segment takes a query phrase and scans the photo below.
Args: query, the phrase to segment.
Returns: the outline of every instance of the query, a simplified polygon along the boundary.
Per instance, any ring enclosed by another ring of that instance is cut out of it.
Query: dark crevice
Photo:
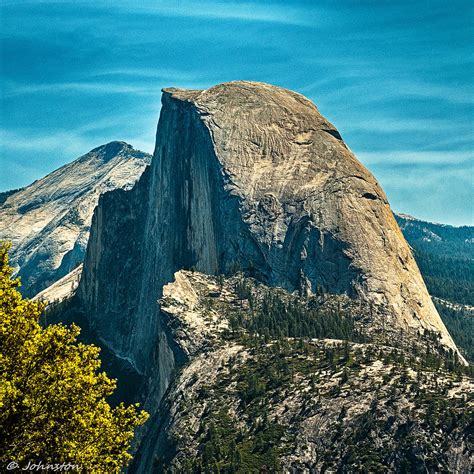
[[[335,138],[341,141],[342,141],[342,138],[340,134],[337,130],[331,129],[325,129],[321,130],[329,134]]]

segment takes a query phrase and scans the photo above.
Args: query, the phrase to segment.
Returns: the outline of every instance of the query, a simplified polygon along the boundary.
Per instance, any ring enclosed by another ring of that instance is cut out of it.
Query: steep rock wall
[[[336,129],[322,116],[311,102],[298,94],[261,83],[231,82],[203,91],[164,90],[155,151],[150,169],[131,192],[115,191],[102,198],[96,211],[78,298],[93,327],[109,349],[119,357],[127,359],[147,381],[150,406],[156,405],[165,391],[181,353],[174,347],[162,323],[157,301],[165,284],[172,280],[175,271],[193,267],[204,273],[231,273],[236,270],[245,270],[270,285],[306,293],[321,287],[329,291],[362,298],[384,307],[388,323],[403,328],[439,330],[444,344],[455,347],[432,303],[410,251],[394,219],[385,195],[374,178],[357,160],[344,143]]]
[[[258,247],[260,259],[267,265],[256,265],[268,283],[291,289],[314,290],[319,285],[332,292],[356,295],[385,306],[395,325],[405,328],[440,330],[446,345],[454,345],[432,303],[410,250],[395,221],[384,193],[371,173],[361,165],[344,143],[336,129],[323,117],[312,103],[301,95],[265,84],[242,82],[234,82],[217,86],[205,91],[167,90],[171,97],[186,104],[192,104],[204,123],[220,166],[227,181],[223,186],[226,192],[239,198],[239,219],[246,225],[247,235],[229,235],[232,247],[245,250],[246,241],[250,240]]]

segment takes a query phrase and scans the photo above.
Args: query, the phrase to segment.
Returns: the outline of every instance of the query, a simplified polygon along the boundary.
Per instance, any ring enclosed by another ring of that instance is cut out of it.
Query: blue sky
[[[1,72],[0,191],[25,185],[95,147],[114,139],[124,140],[145,151],[152,151],[160,105],[160,88],[169,86],[205,88],[224,81],[243,79],[268,82],[301,92],[314,101],[322,113],[337,126],[350,148],[375,175],[387,193],[393,209],[425,219],[452,224],[473,224],[474,124],[474,59],[473,55],[474,5],[471,1],[264,1],[99,1],[14,1],[0,1]]]

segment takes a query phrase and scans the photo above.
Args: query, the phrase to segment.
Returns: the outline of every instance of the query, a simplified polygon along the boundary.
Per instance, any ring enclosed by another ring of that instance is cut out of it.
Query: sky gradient
[[[262,81],[295,90],[309,97],[335,126],[360,160],[375,174],[388,196],[393,209],[422,219],[458,225],[474,223],[474,53],[474,4],[470,1],[295,1],[291,2],[173,1],[15,1],[0,1],[1,74],[0,191],[23,186],[100,145],[113,140],[123,140],[144,151],[153,151],[162,87],[206,88],[221,82],[239,79]]]

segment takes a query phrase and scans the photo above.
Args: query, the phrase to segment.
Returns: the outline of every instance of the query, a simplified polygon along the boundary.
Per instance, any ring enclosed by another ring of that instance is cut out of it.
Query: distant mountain
[[[217,85],[205,91],[164,89],[154,159],[133,190],[108,192],[99,201],[94,214],[81,280],[74,298],[53,309],[48,320],[77,321],[102,348],[106,365],[131,400],[141,402],[152,417],[136,439],[137,454],[129,472],[385,472],[441,472],[465,467],[470,459],[457,448],[468,443],[462,399],[471,386],[461,375],[466,368],[429,295],[414,258],[390,210],[386,196],[372,174],[356,159],[332,124],[320,114],[315,105],[299,94],[266,84],[240,81]],[[453,423],[446,427],[443,408],[429,402],[437,396],[453,409]]]
[[[456,342],[469,360],[474,361],[474,227],[470,226],[457,227],[423,221],[403,214],[395,216],[404,235],[414,252],[415,257],[429,291],[442,318]]]
[[[457,257],[463,256],[467,258],[474,259],[474,226],[463,226],[457,227],[449,225],[429,222],[424,221],[405,214],[397,214],[395,217],[406,238],[411,245],[421,249],[426,253],[435,254],[453,254]]]
[[[474,227],[467,226],[457,227],[426,222],[404,215],[397,215],[396,218],[403,233],[408,242],[414,250],[415,256],[431,295],[440,298],[461,304],[474,305]]]
[[[293,92],[261,83],[234,81],[204,91],[164,89],[154,160],[131,190],[138,169],[123,171],[131,181],[99,198],[91,179],[93,200],[88,201],[87,219],[95,208],[85,257],[82,244],[89,237],[89,219],[82,235],[76,227],[77,215],[85,179],[120,156],[133,154],[126,144],[111,144],[85,155],[86,170],[57,170],[46,187],[48,200],[22,190],[8,197],[5,204],[18,219],[29,216],[29,247],[22,243],[16,247],[38,282],[45,262],[67,272],[83,259],[83,270],[50,276],[56,283],[36,297],[57,300],[44,314],[44,322],[76,322],[82,329],[82,340],[99,345],[106,373],[117,379],[119,400],[141,403],[152,416],[135,438],[135,458],[127,472],[467,472],[472,464],[470,426],[472,407],[465,401],[473,393],[472,368],[467,366],[435,308],[410,249],[393,216],[384,193],[372,174],[354,157],[338,132],[308,99]],[[470,259],[460,238],[461,253],[446,241],[452,230],[398,216],[421,264],[423,257],[441,259],[443,252],[415,249],[451,248],[453,258]],[[34,235],[35,221],[53,232]],[[52,220],[53,209],[61,207],[60,217]],[[428,276],[440,272],[427,264]],[[66,200],[77,204],[64,210]]]
[[[54,283],[82,263],[88,239],[92,215],[101,194],[119,188],[130,189],[141,175],[145,167],[149,164],[151,156],[135,149],[130,145],[124,142],[115,141],[99,147],[24,188],[0,194],[0,240],[12,240],[11,262],[22,279],[22,292],[28,296],[32,296]]]

